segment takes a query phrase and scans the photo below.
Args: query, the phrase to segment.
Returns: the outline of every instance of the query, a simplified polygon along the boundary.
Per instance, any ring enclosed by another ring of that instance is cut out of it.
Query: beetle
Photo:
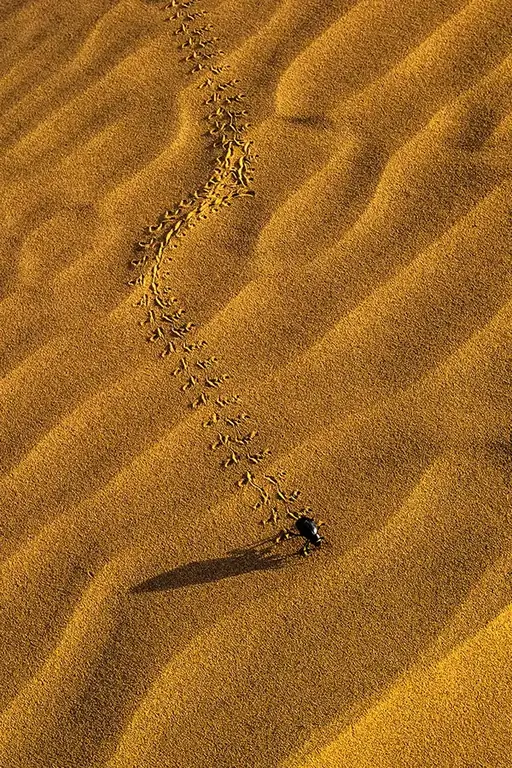
[[[287,509],[287,515],[293,519],[294,523],[292,528],[282,529],[274,541],[278,543],[286,539],[299,536],[307,540],[300,551],[302,555],[307,556],[311,553],[311,546],[320,547],[325,538],[321,536],[318,530],[321,526],[326,525],[323,521],[316,522],[314,518],[304,513],[310,511],[308,507],[302,510],[302,514],[296,514]]]

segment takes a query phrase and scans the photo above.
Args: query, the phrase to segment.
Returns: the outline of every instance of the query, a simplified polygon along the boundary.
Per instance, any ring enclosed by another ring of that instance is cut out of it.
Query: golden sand
[[[165,6],[139,0],[6,0],[0,10],[2,144],[1,353],[1,678],[0,767],[7,768],[506,768],[512,767],[512,438],[512,246],[512,6],[508,0],[173,0]],[[303,538],[275,542],[303,510],[325,524],[325,544],[301,558]]]

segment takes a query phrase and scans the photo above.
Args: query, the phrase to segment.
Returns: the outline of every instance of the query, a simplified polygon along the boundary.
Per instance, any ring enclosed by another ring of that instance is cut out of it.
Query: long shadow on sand
[[[279,555],[271,554],[273,538],[246,547],[230,551],[226,557],[193,562],[178,567],[170,571],[162,573],[131,588],[129,592],[136,593],[175,589],[198,584],[212,582],[257,570],[270,570],[282,568],[285,564],[297,557],[297,553]]]

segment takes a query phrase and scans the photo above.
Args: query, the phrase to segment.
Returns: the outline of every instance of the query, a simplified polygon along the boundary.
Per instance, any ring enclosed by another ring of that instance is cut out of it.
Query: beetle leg
[[[282,529],[278,535],[275,540],[275,543],[279,543],[284,540],[287,540],[288,538],[300,536],[301,534],[295,532],[289,529]]]

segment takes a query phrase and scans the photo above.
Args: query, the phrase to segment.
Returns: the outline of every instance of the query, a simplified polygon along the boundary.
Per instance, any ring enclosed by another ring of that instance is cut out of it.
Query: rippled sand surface
[[[512,767],[512,439],[512,46],[512,6],[508,0],[196,0],[158,5],[140,0],[5,0],[0,11],[1,196],[0,311],[1,702],[0,765],[4,768],[506,768]],[[280,527],[305,508],[324,525],[326,543],[305,559],[295,538],[271,547]]]

